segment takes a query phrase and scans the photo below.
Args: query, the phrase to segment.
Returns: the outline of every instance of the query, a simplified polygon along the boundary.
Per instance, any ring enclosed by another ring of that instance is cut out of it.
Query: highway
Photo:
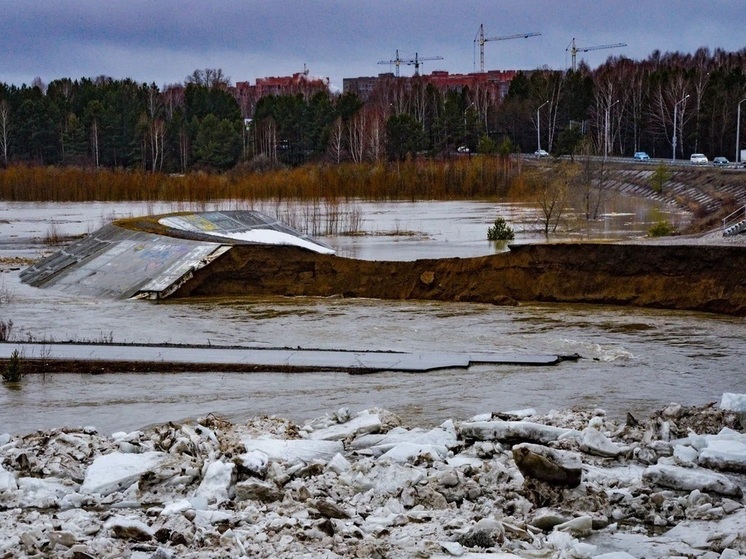
[[[651,158],[645,161],[636,160],[631,157],[611,156],[607,156],[606,161],[612,164],[623,164],[627,165],[632,164],[647,167],[655,167],[661,164],[678,167],[689,168],[693,170],[705,170],[718,169],[746,171],[746,163],[742,162],[736,163],[731,162],[728,166],[715,166],[711,162],[705,165],[693,165],[689,159],[679,159],[673,160],[669,158]],[[586,156],[580,156],[576,155],[572,157],[569,155],[553,156],[542,158],[538,158],[532,153],[525,153],[519,155],[520,159],[537,161],[538,160],[552,160],[556,159],[581,161],[582,160],[603,161],[605,157],[596,155]]]

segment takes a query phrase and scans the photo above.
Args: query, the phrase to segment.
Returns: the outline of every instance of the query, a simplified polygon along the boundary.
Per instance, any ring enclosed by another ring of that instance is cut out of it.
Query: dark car
[[[715,157],[712,162],[713,166],[720,167],[726,167],[730,165],[730,161],[726,158],[721,156],[717,157]]]

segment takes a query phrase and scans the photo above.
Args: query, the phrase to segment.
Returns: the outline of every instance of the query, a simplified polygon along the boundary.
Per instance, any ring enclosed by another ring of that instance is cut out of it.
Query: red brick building
[[[329,92],[329,78],[310,77],[307,69],[303,72],[296,73],[291,76],[257,78],[254,86],[249,81],[237,82],[233,90],[245,119],[253,117],[257,102],[264,96],[273,95],[292,95],[301,94],[305,98],[309,98],[319,92]]]
[[[505,96],[512,80],[518,72],[514,70],[494,70],[481,73],[459,74],[451,74],[447,71],[435,71],[431,73],[413,77],[403,77],[395,78],[391,73],[381,74],[376,77],[367,77],[347,78],[343,79],[343,92],[353,92],[365,101],[371,96],[377,85],[384,83],[389,83],[393,79],[401,80],[406,83],[416,79],[427,84],[431,84],[440,91],[460,91],[468,87],[470,91],[487,90],[490,96],[495,100],[499,100]]]

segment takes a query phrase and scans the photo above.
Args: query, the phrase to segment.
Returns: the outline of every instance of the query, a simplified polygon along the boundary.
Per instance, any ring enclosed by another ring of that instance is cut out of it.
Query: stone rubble
[[[129,433],[99,434],[93,427],[56,429],[20,436],[0,435],[0,559],[22,557],[117,557],[148,559],[233,557],[260,558],[363,558],[474,559],[695,557],[705,559],[746,558],[746,513],[743,503],[746,463],[746,435],[740,431],[746,396],[726,395],[723,406],[686,407],[673,403],[646,420],[611,421],[602,410],[538,413],[534,410],[486,414],[463,421],[449,420],[432,429],[406,427],[390,412],[374,408],[355,414],[346,409],[298,425],[286,419],[263,416],[238,426],[211,415],[188,424],[169,423]]]

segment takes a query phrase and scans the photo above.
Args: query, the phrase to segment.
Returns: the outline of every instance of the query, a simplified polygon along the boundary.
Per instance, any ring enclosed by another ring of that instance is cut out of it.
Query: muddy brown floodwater
[[[483,351],[565,354],[578,352],[584,359],[551,367],[481,366],[419,374],[385,373],[355,377],[342,372],[262,373],[51,374],[26,377],[18,389],[0,385],[0,432],[22,432],[65,425],[94,425],[102,431],[128,430],[159,422],[213,413],[239,421],[258,414],[275,414],[300,420],[320,415],[344,406],[355,410],[375,406],[391,409],[413,425],[438,423],[450,417],[464,418],[477,413],[531,407],[541,411],[574,407],[599,407],[621,419],[627,411],[642,416],[672,401],[693,405],[719,400],[723,392],[746,392],[742,361],[746,348],[746,319],[713,314],[585,305],[526,304],[516,307],[450,302],[276,297],[250,298],[185,299],[161,303],[80,298],[20,284],[17,270],[6,270],[0,277],[4,292],[12,294],[0,307],[0,318],[13,319],[15,339],[101,341],[291,347],[365,350],[444,351],[450,352]],[[473,221],[483,230],[494,214],[484,216],[484,205],[460,203],[454,206],[422,204],[421,211],[441,218],[422,225],[422,251],[475,256],[477,240],[463,241],[467,249],[450,246],[447,240],[429,242],[439,231],[474,228]],[[23,235],[3,253],[31,255],[44,250]],[[355,240],[359,252],[382,250],[380,236],[370,236],[373,247],[366,247],[364,238]],[[385,250],[391,253],[396,242],[407,243],[406,254],[415,252],[412,240],[393,241]],[[66,208],[83,223],[86,208]],[[482,254],[495,249],[483,243]],[[458,223],[451,223],[449,216],[459,214]],[[94,216],[107,211],[96,205]]]

